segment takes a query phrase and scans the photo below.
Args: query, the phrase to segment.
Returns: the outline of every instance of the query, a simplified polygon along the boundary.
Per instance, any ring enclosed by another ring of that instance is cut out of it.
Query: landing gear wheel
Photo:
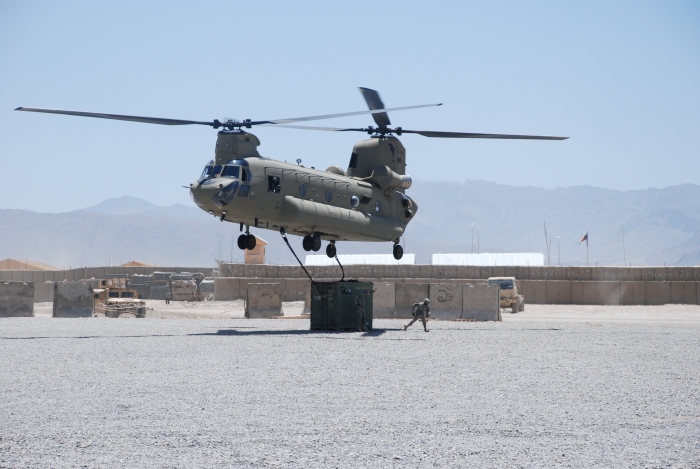
[[[396,260],[400,260],[403,256],[403,249],[401,245],[395,244],[393,250],[393,255]]]
[[[303,238],[302,245],[303,249],[308,252],[309,251],[311,251],[312,247],[312,240],[311,236],[308,235]]]
[[[322,240],[321,239],[318,235],[315,235],[311,237],[311,245],[312,249],[314,252],[318,252],[321,248],[322,244]]]
[[[336,252],[337,253],[335,244],[330,243],[328,245],[327,244],[326,253],[329,258],[333,258],[336,256]]]
[[[243,234],[242,234],[238,237],[237,244],[239,249],[243,250],[247,249],[247,235]]]
[[[248,250],[252,250],[255,248],[256,244],[256,238],[253,234],[248,234],[246,237],[246,247]]]

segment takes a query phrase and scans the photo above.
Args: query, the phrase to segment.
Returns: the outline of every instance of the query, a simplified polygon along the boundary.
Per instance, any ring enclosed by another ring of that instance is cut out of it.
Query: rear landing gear
[[[403,248],[399,244],[395,244],[393,248],[393,255],[396,260],[400,260],[403,256]]]
[[[326,253],[329,258],[333,258],[336,257],[337,252],[335,244],[331,242],[331,243],[328,244],[326,249]]]
[[[312,251],[317,252],[321,249],[322,242],[321,237],[316,234],[308,235],[303,238],[302,245],[304,250],[308,252],[314,250]]]

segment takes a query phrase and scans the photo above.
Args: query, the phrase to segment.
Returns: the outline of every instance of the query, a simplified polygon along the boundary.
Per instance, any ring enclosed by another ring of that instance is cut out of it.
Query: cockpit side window
[[[248,182],[252,179],[251,175],[250,170],[246,168],[242,168],[241,176],[241,180],[244,182]]]
[[[211,165],[206,165],[201,175],[201,178],[205,178],[210,176],[212,171],[213,166]]]
[[[351,155],[349,166],[349,168],[357,168],[357,157],[358,157],[357,153],[353,152]]]
[[[227,165],[224,169],[223,174],[222,172],[222,177],[228,177],[239,178],[240,176],[240,168],[239,166],[235,166]]]

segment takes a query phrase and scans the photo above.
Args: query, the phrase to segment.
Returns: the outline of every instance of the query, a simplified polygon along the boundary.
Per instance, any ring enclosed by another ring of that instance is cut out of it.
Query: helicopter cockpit
[[[200,177],[199,181],[202,182],[208,179],[223,177],[239,179],[243,182],[247,182],[253,179],[249,168],[248,170],[248,162],[244,160],[230,160],[224,165],[215,165],[213,161],[210,161],[205,167]]]
[[[205,167],[198,181],[201,186],[207,186],[215,184],[219,184],[220,190],[210,198],[217,207],[223,207],[231,203],[235,196],[242,197],[247,197],[250,190],[250,183],[252,176],[248,162],[244,160],[230,160],[224,165],[216,165],[212,159]],[[222,178],[230,179],[230,182],[223,182]],[[201,206],[199,202],[193,195],[196,204]]]

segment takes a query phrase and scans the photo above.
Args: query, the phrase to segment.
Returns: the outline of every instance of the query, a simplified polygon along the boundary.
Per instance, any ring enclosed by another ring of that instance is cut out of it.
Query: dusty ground
[[[377,320],[372,334],[308,332],[308,320],[242,320],[243,302],[185,304],[148,301],[147,319],[51,319],[49,303],[36,306],[37,317],[0,320],[0,467],[440,467],[700,467],[700,306],[668,306],[655,307],[529,306],[519,315],[504,314],[503,323],[431,322],[427,334],[415,326],[404,333],[401,320]],[[289,305],[287,315],[298,315],[298,306]]]

